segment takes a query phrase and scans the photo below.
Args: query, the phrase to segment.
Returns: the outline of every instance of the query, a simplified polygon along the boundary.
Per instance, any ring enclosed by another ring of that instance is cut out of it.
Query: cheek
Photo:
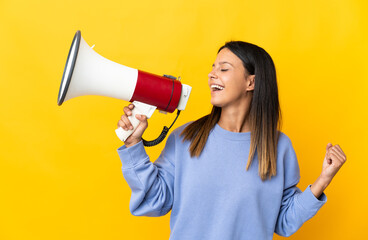
[[[227,89],[230,91],[238,94],[244,92],[244,91],[246,87],[246,82],[244,78],[242,77],[237,76],[233,76],[227,80],[225,84]]]
[[[226,89],[226,96],[230,99],[237,99],[242,96],[244,92],[240,86],[236,85],[231,85],[230,87]]]

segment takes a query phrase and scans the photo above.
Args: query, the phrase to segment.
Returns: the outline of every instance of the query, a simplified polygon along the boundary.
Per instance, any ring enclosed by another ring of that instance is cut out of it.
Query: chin
[[[225,104],[219,101],[216,101],[211,99],[211,104],[216,107],[220,107],[220,108],[224,106]]]

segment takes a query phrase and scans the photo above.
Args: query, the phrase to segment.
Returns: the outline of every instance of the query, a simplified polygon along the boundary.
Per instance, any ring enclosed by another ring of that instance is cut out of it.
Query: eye
[[[221,69],[222,72],[224,72],[228,70],[229,69]]]

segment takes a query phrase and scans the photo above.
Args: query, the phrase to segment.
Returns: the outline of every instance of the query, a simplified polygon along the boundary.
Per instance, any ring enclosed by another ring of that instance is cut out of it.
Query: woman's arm
[[[324,160],[322,173],[313,184],[308,186],[303,193],[296,185],[300,180],[299,168],[295,152],[290,141],[290,146],[285,157],[285,183],[286,183],[279,214],[275,228],[275,232],[279,235],[284,236],[289,236],[296,232],[303,224],[305,222],[314,216],[327,200],[326,196],[323,192],[329,184],[334,176],[346,160],[346,156],[338,145],[333,146],[329,143],[326,148],[327,152]],[[295,175],[298,176],[296,179]]]
[[[148,125],[146,116],[136,114],[136,118],[141,122],[133,133],[124,141],[125,145],[118,149],[118,153],[122,163],[122,171],[125,179],[132,191],[130,203],[129,207],[132,214],[138,216],[161,216],[169,212],[173,203],[174,187],[174,178],[175,140],[175,130],[168,138],[165,147],[158,159],[153,164],[150,160],[144,148],[142,140],[142,135]],[[133,129],[128,116],[132,116],[133,104],[128,105],[130,106],[124,108],[124,114],[117,124],[125,130]]]
[[[275,233],[281,236],[288,237],[295,233],[304,223],[315,215],[322,206],[326,203],[327,199],[326,195],[322,194],[318,199],[314,196],[310,189],[310,185],[302,192],[296,185],[290,187],[284,188],[283,196],[280,209],[275,228]]]
[[[128,148],[125,145],[118,149],[118,153],[121,159],[123,176],[131,189],[131,196],[129,208],[131,213],[136,216],[160,216],[164,215],[170,211],[172,207],[174,196],[174,181],[175,167],[173,163],[174,162],[175,148],[175,136],[174,132],[168,137],[165,148],[158,159],[153,163],[150,160],[144,149],[142,141]]]
[[[294,233],[308,220],[313,217],[326,202],[327,198],[325,194],[321,192],[320,196],[318,198],[312,193],[310,184],[303,192],[297,186],[300,180],[300,171],[297,157],[291,142],[289,138],[286,144],[286,150],[283,156],[284,182],[284,189],[280,209],[275,228],[275,232],[279,235],[287,237]]]
[[[311,190],[315,197],[319,198],[322,193],[327,187],[331,182],[333,178],[335,175],[346,161],[346,156],[338,144],[334,146],[330,143],[329,143],[326,148],[326,153],[325,158],[323,162],[322,173],[312,185]]]

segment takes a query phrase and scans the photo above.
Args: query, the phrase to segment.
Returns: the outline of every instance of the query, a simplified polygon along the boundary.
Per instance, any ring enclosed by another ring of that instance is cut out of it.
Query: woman
[[[122,163],[123,175],[132,190],[130,209],[133,215],[162,216],[172,210],[170,222],[171,233],[170,238],[174,240],[191,239],[253,239],[272,239],[274,232],[282,236],[289,236],[298,230],[304,222],[314,216],[328,199],[323,192],[339,169],[346,160],[346,156],[338,145],[328,144],[321,174],[313,184],[308,186],[303,193],[296,185],[300,179],[298,162],[290,139],[283,133],[278,130],[280,113],[275,68],[272,60],[265,50],[255,45],[238,41],[231,41],[220,48],[216,59],[209,74],[208,84],[211,90],[212,113],[198,120],[184,125],[172,132],[167,140],[166,145],[159,158],[152,164],[144,149],[141,139],[143,133],[147,126],[146,116],[135,115],[140,121],[140,125],[118,150]],[[130,105],[124,108],[124,113],[117,125],[126,130],[132,127],[128,119],[134,106]]]

